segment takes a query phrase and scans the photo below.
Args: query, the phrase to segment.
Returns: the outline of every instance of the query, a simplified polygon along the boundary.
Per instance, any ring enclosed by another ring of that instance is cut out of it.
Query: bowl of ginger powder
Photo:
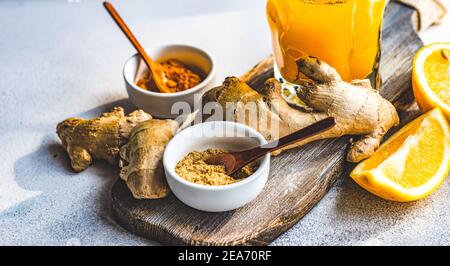
[[[226,175],[224,166],[209,165],[204,162],[209,156],[228,151],[238,151],[248,149],[268,143],[258,131],[242,124],[225,121],[213,121],[199,124],[186,128],[174,136],[164,149],[163,164],[168,184],[175,196],[188,206],[202,211],[213,212],[220,212],[233,210],[241,207],[251,202],[261,193],[268,179],[270,166],[270,153],[255,162],[246,166],[232,176]]]

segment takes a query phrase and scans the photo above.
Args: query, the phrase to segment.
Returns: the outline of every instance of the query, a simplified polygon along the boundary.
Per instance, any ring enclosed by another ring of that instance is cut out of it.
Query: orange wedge
[[[425,112],[437,107],[441,108],[449,121],[450,121],[450,43],[435,43],[421,49],[415,57],[413,65],[413,73],[412,78],[414,94],[417,101],[422,111]]]
[[[360,186],[372,193],[380,197],[388,200],[404,202],[413,201],[426,197],[436,190],[447,176],[449,171],[450,149],[450,130],[448,122],[440,109],[436,108],[413,121],[400,130],[384,143],[372,157],[362,162],[352,171],[351,176]]]

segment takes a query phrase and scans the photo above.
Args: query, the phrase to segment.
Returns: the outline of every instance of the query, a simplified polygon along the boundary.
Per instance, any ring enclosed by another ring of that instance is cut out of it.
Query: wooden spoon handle
[[[308,138],[312,137],[330,129],[336,125],[336,121],[334,117],[329,117],[320,121],[291,134],[271,143],[269,143],[260,147],[263,151],[268,152],[272,152],[280,149],[289,145]]]
[[[104,0],[103,4],[105,8],[119,27],[132,44],[142,57],[144,61],[149,69],[152,69],[152,63],[153,61],[148,55],[138,41],[134,35],[126,24],[120,16],[114,7],[110,2]]]
[[[294,133],[284,137],[278,140],[250,150],[246,152],[234,153],[235,156],[244,156],[241,158],[237,158],[239,161],[244,163],[244,165],[257,159],[267,154],[280,149],[287,146],[295,143],[309,138],[319,134],[334,127],[336,124],[335,118],[329,117],[302,129]]]
[[[134,35],[115,9],[113,5],[109,1],[104,1],[103,4],[105,8],[119,27],[135,48],[138,52],[147,66],[150,72],[153,76],[153,80],[160,91],[165,93],[169,93],[174,92],[165,86],[164,81],[159,77],[164,76],[164,73],[156,62],[153,61],[140,44]]]

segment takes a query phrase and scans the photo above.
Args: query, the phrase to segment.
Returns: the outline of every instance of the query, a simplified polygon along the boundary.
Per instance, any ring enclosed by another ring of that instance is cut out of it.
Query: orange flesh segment
[[[440,162],[444,156],[445,149],[444,144],[438,141],[443,139],[444,133],[442,128],[438,121],[432,119],[428,119],[425,121],[427,125],[420,128],[416,135],[418,142],[411,146],[403,167],[404,171],[389,171],[389,167],[384,171],[387,177],[403,187],[408,188],[418,187],[428,182],[434,175],[438,171],[441,164],[439,163],[429,163],[432,162]]]
[[[408,188],[418,187],[426,183],[438,170],[441,164],[434,164],[429,162],[440,162],[445,155],[445,144],[440,142],[444,137],[445,133],[439,121],[431,117],[424,117],[415,121],[405,130],[398,135],[391,141],[378,150],[371,158],[367,160],[363,170],[371,170],[379,167],[385,176],[403,187]],[[407,154],[401,161],[395,160],[390,161],[389,157],[397,152],[407,144]]]
[[[427,83],[436,96],[448,105],[450,105],[450,58],[445,58],[445,56],[450,56],[450,49],[439,49],[430,54],[425,61],[424,66],[424,71]],[[446,55],[442,55],[445,53]]]
[[[392,154],[396,151],[403,145],[405,140],[411,135],[413,135],[418,128],[416,125],[422,122],[423,118],[419,118],[414,121],[412,125],[407,126],[411,126],[396,136],[395,141],[391,141],[386,143],[375,152],[373,156],[368,159],[364,162],[364,167],[361,171],[366,171],[371,170],[376,168],[388,158]]]

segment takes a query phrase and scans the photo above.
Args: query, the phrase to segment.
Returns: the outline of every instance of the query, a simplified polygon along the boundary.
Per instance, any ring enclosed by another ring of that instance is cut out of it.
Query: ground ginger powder
[[[215,149],[209,149],[202,152],[194,151],[190,153],[179,162],[177,163],[175,171],[180,176],[188,181],[198,184],[213,186],[220,186],[232,184],[238,182],[254,173],[257,168],[257,164],[253,163],[246,166],[232,176],[227,175],[224,166],[210,165],[206,164],[205,162],[210,156],[226,152],[225,150]]]

